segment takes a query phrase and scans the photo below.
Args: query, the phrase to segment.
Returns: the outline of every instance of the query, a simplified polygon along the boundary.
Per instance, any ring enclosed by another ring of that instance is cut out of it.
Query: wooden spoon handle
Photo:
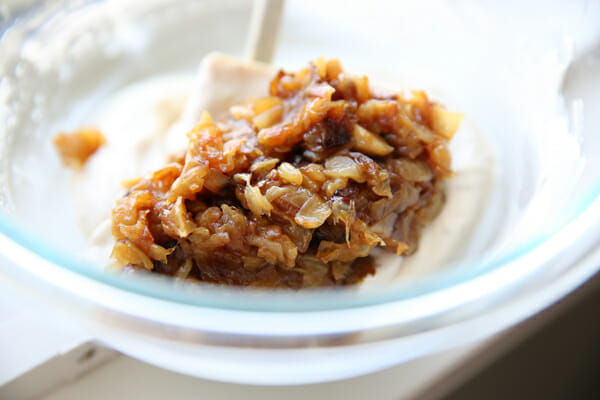
[[[276,44],[283,6],[284,0],[254,0],[251,17],[248,35],[246,40],[245,55],[246,59],[252,61],[257,61],[265,63],[269,63],[272,58]]]

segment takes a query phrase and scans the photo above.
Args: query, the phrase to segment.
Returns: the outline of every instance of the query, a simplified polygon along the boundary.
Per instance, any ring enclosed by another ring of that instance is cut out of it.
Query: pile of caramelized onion
[[[367,77],[355,77],[344,72],[338,60],[321,58],[295,73],[279,72],[271,82],[268,96],[232,106],[225,121],[213,121],[207,113],[188,134],[189,141],[186,153],[172,158],[172,162],[142,179],[131,181],[126,195],[119,199],[111,214],[115,241],[112,256],[120,266],[143,269],[180,278],[232,285],[292,288],[354,284],[376,269],[368,256],[377,245],[400,255],[409,255],[416,250],[422,229],[438,214],[444,203],[444,179],[451,175],[451,160],[447,145],[460,124],[462,117],[429,100],[423,91],[415,91],[408,97],[370,87]]]

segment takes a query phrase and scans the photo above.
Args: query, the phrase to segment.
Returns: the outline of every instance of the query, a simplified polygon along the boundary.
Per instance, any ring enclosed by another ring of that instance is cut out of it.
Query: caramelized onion
[[[112,214],[114,245],[112,256],[118,264],[187,279],[231,285],[298,288],[308,286],[348,285],[359,282],[375,269],[368,257],[377,245],[403,256],[416,252],[421,230],[437,215],[444,203],[443,181],[451,174],[451,161],[447,143],[459,126],[462,116],[430,101],[424,92],[415,92],[408,100],[399,94],[372,89],[367,78],[353,76],[344,72],[338,60],[321,59],[295,73],[279,72],[271,82],[268,96],[249,100],[230,109],[230,117],[215,123],[207,112],[189,133],[187,153],[173,157],[174,162],[145,177],[129,181],[128,193],[116,203]]]
[[[328,204],[320,199],[318,196],[313,196],[304,203],[296,215],[295,220],[297,223],[305,228],[310,229],[316,228],[324,224],[327,219],[332,212],[332,211]]]

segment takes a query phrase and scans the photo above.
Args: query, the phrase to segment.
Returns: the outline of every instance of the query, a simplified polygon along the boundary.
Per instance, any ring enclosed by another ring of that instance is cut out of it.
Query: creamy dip
[[[262,65],[245,63],[216,53],[204,58],[196,75],[171,75],[155,77],[126,87],[108,98],[89,122],[104,133],[108,143],[90,158],[82,170],[74,174],[72,186],[77,216],[81,229],[90,243],[83,256],[101,267],[110,264],[110,253],[113,242],[111,232],[110,213],[116,199],[123,195],[122,181],[143,175],[164,165],[168,156],[185,148],[187,141],[185,133],[197,123],[203,110],[208,110],[215,119],[223,116],[231,105],[252,97],[264,96],[274,72]],[[377,249],[377,273],[364,281],[363,286],[384,284],[397,279],[406,280],[434,271],[468,253],[476,243],[468,240],[473,234],[483,213],[494,179],[494,161],[492,151],[467,117],[450,144],[455,176],[447,180],[446,190],[447,201],[440,215],[424,230],[418,251],[410,257],[399,257],[392,253]],[[377,76],[368,76],[377,82]]]

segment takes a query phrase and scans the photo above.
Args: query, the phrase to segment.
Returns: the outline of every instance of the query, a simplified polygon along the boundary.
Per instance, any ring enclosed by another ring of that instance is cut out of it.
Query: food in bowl
[[[59,153],[63,164],[77,169],[81,168],[85,163],[100,147],[106,143],[106,139],[102,133],[96,128],[92,127],[84,127],[72,133],[65,133],[61,132],[54,137],[53,142],[55,147]]]
[[[268,86],[269,96],[252,99],[230,107],[227,116],[217,121],[205,112],[198,124],[188,132],[187,150],[171,157],[170,163],[142,178],[128,181],[128,190],[112,210],[113,257],[120,266],[201,281],[233,285],[293,288],[355,284],[376,270],[370,253],[378,246],[402,256],[416,251],[422,229],[438,214],[444,203],[444,180],[451,175],[450,156],[447,145],[460,124],[462,114],[450,112],[420,91],[407,98],[400,94],[372,87],[366,77],[355,77],[344,72],[338,60],[326,60],[321,58],[295,73],[279,72]]]

